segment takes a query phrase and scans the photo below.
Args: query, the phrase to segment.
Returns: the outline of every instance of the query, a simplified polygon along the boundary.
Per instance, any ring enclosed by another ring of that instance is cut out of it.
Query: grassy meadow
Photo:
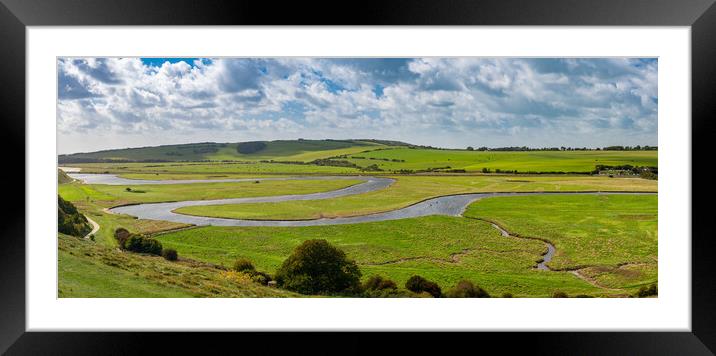
[[[443,195],[484,192],[529,192],[552,191],[638,191],[657,192],[657,181],[634,178],[616,178],[584,176],[527,176],[523,177],[480,175],[478,176],[392,176],[397,180],[394,184],[385,189],[358,195],[348,196],[328,200],[304,201],[290,201],[275,203],[258,203],[234,205],[197,206],[180,208],[176,211],[185,214],[229,218],[254,219],[294,220],[353,216],[393,210],[407,206],[423,200]]]
[[[303,227],[202,227],[157,235],[163,245],[176,249],[182,256],[229,266],[237,257],[248,258],[260,269],[273,272],[299,243],[308,239],[324,239],[345,251],[349,257],[355,259],[365,277],[378,274],[391,278],[401,285],[414,273],[437,282],[446,289],[465,277],[472,280],[493,294],[511,293],[517,297],[547,297],[558,290],[573,294],[607,295],[625,292],[605,290],[595,287],[567,272],[540,271],[532,268],[545,250],[545,245],[540,242],[504,237],[487,222],[454,217],[432,216],[420,218],[350,225]]]
[[[272,274],[297,245],[308,239],[326,239],[357,262],[365,278],[378,273],[402,285],[415,273],[438,283],[445,290],[461,279],[470,279],[496,297],[508,292],[516,297],[548,297],[557,291],[594,296],[628,296],[644,285],[657,282],[657,195],[600,195],[505,197],[483,199],[470,205],[462,217],[434,216],[363,224],[304,227],[195,227],[179,223],[141,219],[107,212],[108,208],[126,204],[316,193],[344,188],[362,182],[358,180],[305,180],[157,185],[119,185],[83,184],[58,171],[58,194],[100,225],[94,241],[59,235],[59,297],[293,297],[299,295],[246,281],[223,270],[239,258],[249,258],[258,269]],[[366,193],[323,200],[185,207],[175,211],[184,214],[227,218],[288,220],[354,216],[393,210],[442,195],[485,192],[597,191],[658,192],[657,180],[570,174],[481,174],[481,169],[554,172],[591,172],[597,164],[608,165],[658,166],[656,151],[550,151],[504,152],[408,148],[400,142],[348,140],[268,141],[264,149],[248,154],[239,154],[235,143],[177,145],[105,151],[64,156],[73,159],[120,160],[124,162],[70,163],[61,166],[82,167],[82,173],[111,173],[134,179],[217,179],[279,176],[372,174],[396,179],[390,187]],[[165,247],[179,251],[179,262],[117,250],[113,232],[119,227],[156,237]],[[327,158],[350,161],[362,168],[376,164],[382,172],[363,172],[360,168],[317,165],[304,163]],[[544,242],[537,239],[550,241],[558,249],[548,272],[533,268],[547,250]],[[448,167],[472,172],[465,174],[394,174],[401,170],[424,170]],[[503,237],[490,221],[519,236],[535,238]],[[300,164],[261,162],[265,160],[304,162]],[[141,162],[145,160],[164,160],[173,162]]]
[[[480,171],[484,168],[525,172],[589,172],[595,169],[595,165],[610,165],[657,166],[657,151],[531,151],[521,152],[487,151],[448,150],[428,149],[392,148],[350,155],[349,160],[360,166],[375,164],[387,171],[439,169],[447,167],[451,169],[463,169],[467,171]]]
[[[656,281],[658,248],[658,197],[654,195],[600,195],[596,196],[544,196],[487,198],[471,204],[463,215],[493,222],[520,236],[536,237],[550,241],[556,248],[556,253],[552,261],[547,264],[552,268],[563,270],[590,267],[586,272],[607,285],[614,286],[629,282]]]

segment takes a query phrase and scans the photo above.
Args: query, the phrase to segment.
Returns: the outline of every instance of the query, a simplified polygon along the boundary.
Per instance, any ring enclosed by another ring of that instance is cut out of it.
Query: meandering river
[[[363,180],[363,183],[332,191],[308,194],[210,200],[196,200],[160,203],[148,203],[116,207],[108,210],[113,213],[130,215],[142,219],[162,220],[186,224],[222,226],[262,226],[285,227],[350,224],[394,220],[434,215],[461,216],[468,205],[475,201],[490,197],[508,196],[598,194],[655,194],[653,193],[604,192],[561,192],[475,193],[441,196],[425,200],[406,207],[390,211],[352,217],[326,218],[306,220],[249,220],[194,216],[177,213],[173,210],[189,206],[201,206],[254,203],[271,203],[287,201],[328,199],[369,192],[386,188],[395,181],[390,178],[363,176],[326,176],[228,179],[218,180],[139,180],[122,178],[112,174],[91,174],[69,173],[70,177],[81,180],[89,184],[127,185],[132,184],[178,184],[224,182],[238,182],[262,180],[321,180],[336,179]]]

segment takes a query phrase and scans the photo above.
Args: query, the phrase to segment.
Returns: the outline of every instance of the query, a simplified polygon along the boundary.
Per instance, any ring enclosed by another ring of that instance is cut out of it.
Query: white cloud
[[[61,152],[86,151],[108,148],[100,141],[87,141],[86,147],[75,141],[83,135],[126,136],[145,145],[154,145],[158,134],[164,141],[175,142],[298,138],[333,138],[368,137],[406,140],[414,143],[458,147],[469,145],[596,146],[615,144],[656,144],[657,116],[657,64],[655,60],[607,59],[521,59],[437,58],[415,59],[332,59],[291,58],[271,59],[225,59],[165,62],[159,66],[149,65],[137,58],[82,59],[68,58],[59,60],[58,128]],[[109,146],[123,140],[106,140]]]

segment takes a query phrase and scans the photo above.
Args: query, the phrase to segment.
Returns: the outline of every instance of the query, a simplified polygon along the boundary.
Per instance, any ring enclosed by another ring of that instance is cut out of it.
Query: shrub
[[[160,255],[162,250],[162,246],[160,242],[154,239],[150,238],[140,235],[136,234],[132,234],[126,241],[124,245],[125,249],[133,252],[154,254],[155,255]]]
[[[125,189],[127,192],[131,192],[133,190],[129,187],[125,187],[127,188]]]
[[[406,281],[405,288],[413,292],[417,293],[426,292],[436,298],[440,297],[442,294],[441,289],[437,283],[429,281],[423,277],[416,275],[414,275]]]
[[[163,249],[162,252],[162,256],[167,260],[172,261],[176,261],[178,258],[178,254],[176,250],[174,249]]]
[[[125,249],[126,240],[128,239],[131,234],[129,231],[121,227],[115,230],[114,235],[114,236],[118,243],[118,245],[121,249]]]
[[[450,289],[446,294],[447,297],[452,298],[489,298],[490,296],[487,292],[478,286],[475,286],[471,281],[465,280],[460,280],[454,288]]]
[[[255,267],[253,266],[252,262],[247,259],[242,258],[235,260],[233,267],[234,270],[240,272],[248,272],[255,271]]]
[[[559,291],[555,291],[552,296],[554,298],[568,298],[568,296],[565,292]]]
[[[276,273],[276,279],[279,285],[284,288],[304,294],[332,294],[342,292],[352,292],[358,290],[361,273],[354,261],[347,258],[344,252],[321,239],[306,240],[295,249],[289,257],[285,260]]]
[[[640,287],[639,291],[636,294],[636,296],[642,298],[650,296],[658,295],[658,292],[656,284],[651,284],[648,288],[644,286]]]
[[[369,277],[363,285],[364,290],[372,291],[376,291],[388,289],[397,289],[397,286],[395,282],[389,279],[384,278],[378,275],[374,275]]]

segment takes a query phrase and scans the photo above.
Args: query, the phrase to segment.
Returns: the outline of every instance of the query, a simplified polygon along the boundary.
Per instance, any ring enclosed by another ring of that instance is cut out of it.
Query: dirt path
[[[84,239],[90,239],[90,236],[94,234],[100,229],[100,225],[93,220],[89,218],[89,217],[85,215],[85,216],[88,221],[93,227],[93,228],[88,234],[84,236]]]

